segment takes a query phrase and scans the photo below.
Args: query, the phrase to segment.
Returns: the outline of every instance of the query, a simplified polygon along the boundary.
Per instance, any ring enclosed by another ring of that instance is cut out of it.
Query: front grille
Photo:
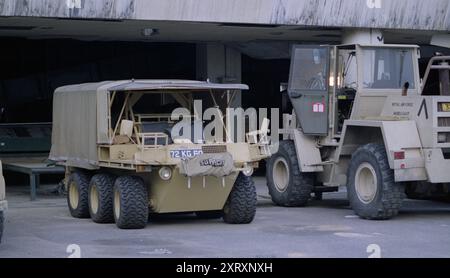
[[[213,145],[211,146],[203,146],[202,149],[203,153],[207,154],[218,153],[226,153],[227,151],[226,145]]]
[[[438,127],[450,127],[450,117],[438,117]]]

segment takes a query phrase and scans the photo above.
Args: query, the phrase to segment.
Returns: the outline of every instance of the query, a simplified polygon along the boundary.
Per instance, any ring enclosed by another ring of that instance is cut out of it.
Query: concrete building
[[[243,82],[251,85],[251,93],[235,100],[237,105],[242,102],[244,106],[265,107],[280,107],[279,84],[288,78],[290,46],[294,43],[312,44],[369,43],[402,43],[422,45],[422,58],[430,57],[434,51],[448,52],[450,47],[450,2],[445,0],[244,0],[15,0],[0,0],[0,37],[1,49],[0,90],[1,122],[24,122],[51,121],[51,102],[53,89],[61,85],[110,79],[141,78],[170,78],[207,79],[219,82]]]

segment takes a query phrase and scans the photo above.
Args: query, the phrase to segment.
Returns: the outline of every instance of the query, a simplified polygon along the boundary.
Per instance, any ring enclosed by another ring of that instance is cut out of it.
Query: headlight
[[[169,167],[163,166],[165,167],[163,167],[159,170],[159,174],[162,180],[163,180],[167,181],[171,179],[172,175],[172,169]]]
[[[251,167],[249,167],[247,168],[243,170],[242,169],[242,173],[246,176],[252,176],[252,175],[254,171],[255,170]]]

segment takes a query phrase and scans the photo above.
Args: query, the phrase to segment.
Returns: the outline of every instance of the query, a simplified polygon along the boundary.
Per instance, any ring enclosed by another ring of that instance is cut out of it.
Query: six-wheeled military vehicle
[[[2,238],[5,222],[5,212],[7,208],[7,204],[5,190],[5,181],[3,175],[2,168],[2,164],[0,160],[0,243]]]
[[[54,96],[52,144],[50,159],[66,167],[66,181],[68,206],[72,216],[79,218],[91,217],[95,223],[115,223],[119,228],[130,229],[145,228],[150,214],[193,212],[202,218],[223,218],[225,222],[239,224],[250,223],[254,218],[256,207],[256,192],[251,176],[259,161],[269,157],[267,136],[255,134],[242,142],[235,142],[230,134],[225,113],[239,91],[248,90],[248,86],[240,84],[216,84],[208,82],[175,80],[128,80],[67,86],[56,89]],[[213,108],[214,116],[204,118],[196,104],[200,99],[205,107]],[[204,131],[214,122],[215,131],[209,133]]]
[[[293,47],[289,82],[287,91],[294,112],[283,116],[284,127],[278,153],[274,154],[267,163],[267,176],[269,191],[274,203],[283,206],[304,206],[314,191],[319,199],[322,192],[333,191],[346,184],[350,204],[356,214],[365,219],[387,219],[397,215],[407,192],[410,196],[419,191],[440,192],[448,195],[450,180],[450,120],[449,57],[437,56],[431,59],[423,79],[420,78],[418,62],[419,48],[413,45],[352,45],[330,46],[305,46],[297,45]],[[437,86],[427,85],[432,71],[440,78],[435,78]]]

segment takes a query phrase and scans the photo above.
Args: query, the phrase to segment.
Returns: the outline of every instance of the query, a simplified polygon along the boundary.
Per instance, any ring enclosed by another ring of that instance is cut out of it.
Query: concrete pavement
[[[120,230],[113,224],[99,225],[88,219],[75,219],[70,217],[65,198],[41,194],[36,202],[29,202],[26,188],[17,188],[8,193],[9,208],[3,242],[0,246],[0,257],[52,257],[63,258],[80,252],[81,257],[251,257],[259,258],[358,257],[364,258],[370,256],[393,257],[450,257],[450,204],[440,202],[407,200],[399,216],[394,219],[386,221],[369,221],[360,219],[354,215],[345,198],[345,192],[324,194],[324,201],[312,201],[307,208],[283,208],[273,206],[268,196],[264,178],[256,178],[258,193],[258,209],[256,218],[251,225],[228,225],[219,220],[199,220],[193,215],[170,215],[150,220],[145,230]]]

